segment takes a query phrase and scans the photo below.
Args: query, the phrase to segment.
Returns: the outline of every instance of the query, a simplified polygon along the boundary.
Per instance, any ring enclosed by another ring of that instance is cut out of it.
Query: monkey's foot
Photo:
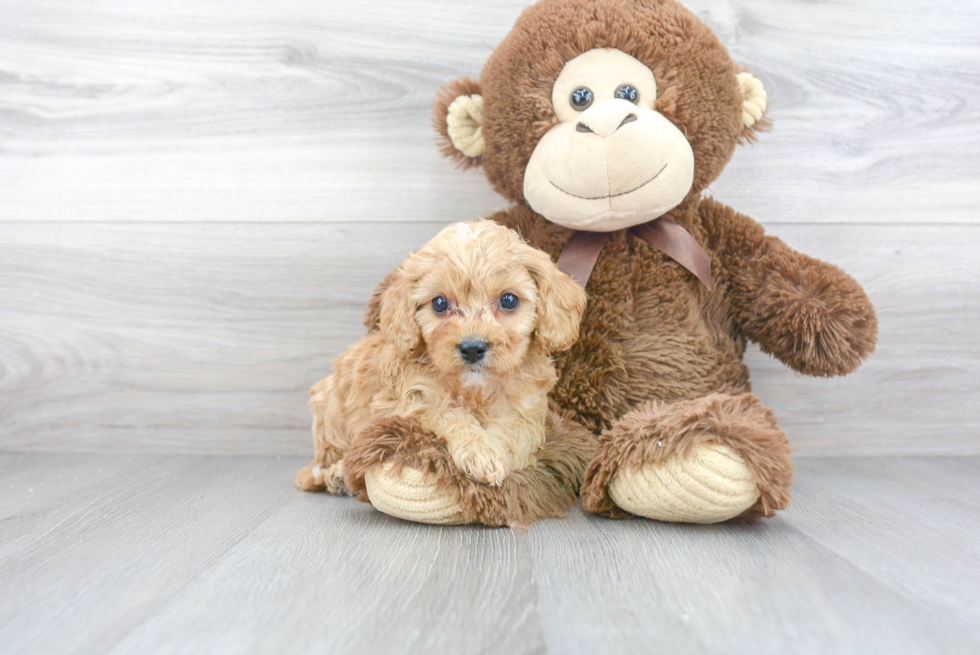
[[[601,445],[588,469],[582,491],[583,508],[587,511],[616,518],[636,516],[671,522],[709,523],[770,517],[788,505],[793,476],[789,445],[772,412],[750,394],[737,395],[712,394],[703,398],[667,403],[650,402],[629,413],[600,437]]]
[[[372,505],[381,512],[401,519],[422,523],[447,525],[467,523],[464,513],[452,493],[440,486],[435,474],[404,466],[398,471],[393,470],[394,464],[389,462],[369,468],[364,474],[365,489]]]
[[[662,521],[700,523],[722,522],[739,516],[755,504],[760,495],[746,462],[730,448],[720,444],[698,444],[685,460],[676,454],[662,463],[622,468],[613,476],[608,488],[609,496],[617,506],[632,514]]]

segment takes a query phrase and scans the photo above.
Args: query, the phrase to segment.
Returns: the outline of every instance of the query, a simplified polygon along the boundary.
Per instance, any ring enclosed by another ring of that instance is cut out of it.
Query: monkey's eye
[[[437,314],[444,314],[448,310],[449,306],[448,300],[443,296],[438,296],[432,300],[431,305],[433,311]]]
[[[573,91],[570,97],[570,103],[573,109],[577,111],[583,111],[591,105],[593,101],[593,93],[588,87],[582,87]]]
[[[635,104],[638,98],[638,93],[635,87],[629,84],[625,84],[618,87],[615,93],[616,98],[623,99]]]
[[[501,308],[510,311],[515,309],[519,304],[519,300],[517,296],[511,293],[506,293],[501,296],[499,303]]]

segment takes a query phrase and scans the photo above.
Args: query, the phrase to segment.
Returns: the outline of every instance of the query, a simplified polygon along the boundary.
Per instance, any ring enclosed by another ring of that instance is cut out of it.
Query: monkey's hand
[[[724,266],[718,281],[727,285],[734,319],[747,337],[758,343],[763,351],[774,356],[798,372],[818,376],[844,375],[853,371],[875,348],[877,336],[877,320],[873,305],[859,283],[838,267],[795,251],[778,238],[765,235],[763,228],[751,219],[713,201],[705,201],[700,208],[715,251]]]

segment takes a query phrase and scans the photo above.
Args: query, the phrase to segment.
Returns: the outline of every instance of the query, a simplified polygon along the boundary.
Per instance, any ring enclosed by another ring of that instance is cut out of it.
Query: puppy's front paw
[[[320,474],[322,477],[327,492],[334,495],[350,495],[346,486],[342,467],[343,459],[329,467],[321,470]]]
[[[505,454],[483,443],[473,442],[453,453],[453,459],[456,464],[467,476],[479,481],[495,486],[500,486],[511,471],[511,467]]]

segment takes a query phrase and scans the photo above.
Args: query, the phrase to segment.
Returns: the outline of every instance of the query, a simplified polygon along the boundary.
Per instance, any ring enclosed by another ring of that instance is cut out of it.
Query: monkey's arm
[[[877,337],[877,320],[873,305],[859,283],[838,267],[795,251],[776,237],[766,236],[762,227],[753,220],[711,200],[704,200],[699,208],[711,248],[722,262],[719,283],[727,284],[733,318],[748,338],[758,343],[763,351],[774,356],[799,373],[817,376],[843,375],[854,371],[874,349]]]

